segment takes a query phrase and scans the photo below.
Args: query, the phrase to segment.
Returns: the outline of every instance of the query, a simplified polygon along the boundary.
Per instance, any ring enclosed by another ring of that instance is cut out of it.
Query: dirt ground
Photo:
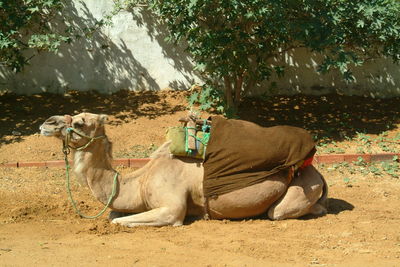
[[[264,216],[238,221],[198,220],[190,217],[182,227],[167,227],[155,228],[147,227],[127,228],[110,224],[106,216],[93,220],[80,219],[73,211],[66,195],[64,181],[64,168],[0,168],[0,266],[400,266],[400,180],[384,174],[376,175],[350,170],[344,166],[326,166],[316,166],[326,178],[329,186],[329,201],[328,214],[320,218],[307,217],[296,220],[270,221]],[[126,92],[105,96],[92,93],[71,93],[64,96],[45,94],[29,96],[0,95],[0,163],[20,161],[62,160],[61,145],[57,140],[38,135],[38,127],[49,116],[59,114],[74,114],[83,111],[110,114],[110,123],[107,127],[107,132],[114,145],[114,157],[144,157],[164,141],[164,134],[167,127],[177,125],[177,120],[186,114],[185,92],[138,93]],[[307,128],[319,139],[329,140],[347,153],[362,145],[356,137],[361,132],[373,138],[385,132],[385,136],[397,136],[400,131],[400,98],[384,100],[360,97],[348,97],[332,95],[320,97],[296,96],[246,100],[241,109],[240,117],[267,126],[279,124],[288,124]],[[82,210],[91,215],[102,208],[85,188],[75,184],[72,188]],[[118,171],[125,173],[133,170],[120,167]]]

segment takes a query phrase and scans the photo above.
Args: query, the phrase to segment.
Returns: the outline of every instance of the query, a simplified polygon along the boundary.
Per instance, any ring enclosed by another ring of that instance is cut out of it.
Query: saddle
[[[205,120],[200,119],[199,115],[191,111],[188,116],[183,118],[178,121],[183,124],[180,126],[172,127],[168,128],[166,135],[168,141],[171,141],[170,148],[170,153],[175,156],[186,157],[201,159],[205,159],[205,153],[208,142],[210,137],[211,121]]]

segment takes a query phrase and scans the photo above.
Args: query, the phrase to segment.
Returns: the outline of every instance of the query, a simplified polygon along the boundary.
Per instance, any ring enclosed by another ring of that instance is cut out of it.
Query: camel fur
[[[325,202],[327,195],[327,187],[323,176],[312,166],[307,167],[297,176],[292,180],[286,170],[272,176],[266,181],[210,199],[204,199],[202,184],[204,170],[201,160],[174,157],[169,154],[169,142],[162,144],[152,155],[151,159],[144,167],[127,175],[119,175],[117,192],[110,206],[112,223],[131,227],[143,225],[151,226],[182,225],[186,216],[190,215],[204,217],[207,213],[214,219],[223,219],[244,218],[267,213],[270,220],[279,220],[300,217],[307,214],[313,214],[320,215],[326,213]],[[40,128],[42,135],[56,137],[64,141],[68,125],[91,137],[104,135],[106,137],[96,140],[83,150],[78,151],[72,148],[73,170],[77,177],[86,184],[97,199],[105,205],[111,193],[115,171],[112,166],[112,144],[107,137],[105,131],[106,115],[82,113],[71,117],[71,122],[66,123],[66,116],[52,116],[43,123]],[[71,147],[78,147],[83,146],[88,142],[87,138],[74,133],[71,137]],[[118,213],[134,215],[115,217]]]

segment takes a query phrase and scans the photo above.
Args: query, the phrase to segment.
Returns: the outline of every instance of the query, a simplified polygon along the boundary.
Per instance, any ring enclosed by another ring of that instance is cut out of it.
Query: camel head
[[[50,137],[51,136],[62,138],[64,132],[64,136],[65,134],[66,124],[65,122],[65,118],[66,117],[57,115],[49,118],[39,127],[40,131],[42,135]]]
[[[107,115],[101,114],[85,113],[81,113],[74,116],[64,115],[66,116],[58,116],[60,115],[53,116],[47,119],[40,127],[41,134],[45,136],[53,136],[62,140],[65,139],[67,134],[70,134],[69,143],[77,147],[82,146],[88,142],[87,138],[91,138],[99,136],[104,136],[105,134],[104,124],[107,122]]]

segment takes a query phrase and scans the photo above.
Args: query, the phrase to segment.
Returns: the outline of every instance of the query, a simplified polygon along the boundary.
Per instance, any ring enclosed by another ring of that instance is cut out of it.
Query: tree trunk
[[[238,109],[241,99],[241,97],[243,86],[244,75],[242,74],[235,77],[234,78],[233,82],[232,82],[230,77],[228,76],[224,76],[225,90],[225,98],[227,106],[227,108],[229,112],[235,114]]]
[[[228,110],[234,107],[234,103],[232,86],[230,78],[228,76],[224,76],[225,90],[225,98]]]
[[[241,101],[241,96],[243,84],[243,78],[244,78],[242,74],[237,77],[236,77],[234,89],[235,94],[234,101],[234,106],[236,110],[237,110]]]

